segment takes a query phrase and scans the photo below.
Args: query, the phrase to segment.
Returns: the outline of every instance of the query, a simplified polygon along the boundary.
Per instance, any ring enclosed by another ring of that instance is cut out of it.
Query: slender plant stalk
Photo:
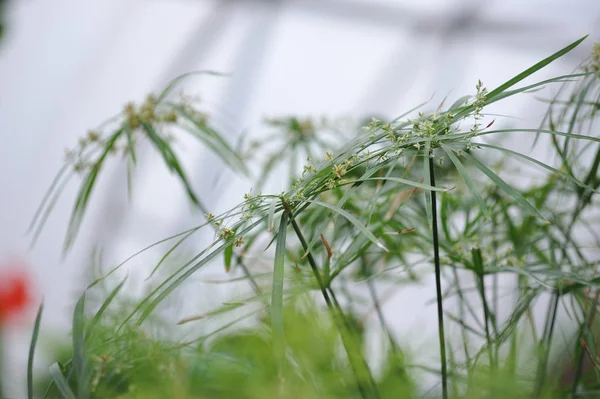
[[[490,332],[489,323],[490,315],[485,292],[484,279],[483,273],[478,276],[480,289],[480,294],[483,304],[485,330],[490,367],[491,370],[493,370],[495,366],[493,351],[493,347]]]
[[[441,282],[441,272],[439,250],[439,242],[437,220],[436,191],[430,191],[431,196],[432,224],[433,235],[434,255],[436,286],[436,293],[438,317],[439,340],[440,348],[441,365],[442,387],[442,395],[443,399],[448,399],[447,376],[447,367],[445,339],[443,313],[444,315]],[[435,187],[435,178],[433,158],[429,157],[430,186]]]
[[[586,340],[588,330],[591,330],[595,317],[597,310],[597,304],[600,297],[600,290],[598,290],[590,307],[589,313],[586,321],[582,324],[578,338],[576,342],[576,357],[577,359],[575,372],[574,379],[571,391],[571,397],[574,398],[576,397],[577,389],[582,372],[583,366],[583,361],[585,354],[585,352],[582,347],[581,340]],[[587,324],[588,328],[585,328]]]
[[[456,287],[459,300],[459,305],[458,309],[459,313],[459,318],[464,321],[465,317],[465,299],[460,286],[458,273],[456,268],[452,268],[453,275]],[[466,367],[468,375],[467,377],[470,382],[471,375],[471,360],[469,348],[468,343],[467,331],[463,326],[461,329],[461,335],[462,339],[463,349],[465,356]]]
[[[338,302],[330,294],[334,293],[330,290],[328,291],[327,287],[319,271],[315,259],[309,251],[307,257],[309,264],[318,284],[328,308],[332,314],[334,321],[342,321],[346,329],[349,330],[349,325]],[[355,375],[359,392],[364,399],[371,398],[379,398],[375,383],[365,359],[359,354],[361,363],[363,363],[363,369],[367,372],[371,387],[368,390],[365,386],[353,360],[354,359],[353,352],[350,348],[351,344],[347,339],[346,335],[340,328],[342,341],[350,361],[350,364]],[[293,217],[288,205],[284,203],[285,212],[288,212],[292,226],[305,251],[307,251],[309,247],[297,223]]]
[[[540,361],[538,367],[536,379],[536,386],[534,396],[537,399],[540,395],[545,379],[552,337],[555,324],[560,294],[558,290],[555,290],[553,294],[552,299],[549,305],[546,320],[542,348],[543,348]]]
[[[497,319],[499,312],[499,276],[496,272],[493,276],[492,285],[492,311],[494,316],[492,320],[494,332],[496,337],[498,336]],[[492,238],[493,262],[493,266],[497,268],[498,266],[498,248],[497,233],[498,227],[496,213],[492,218]],[[495,350],[494,357],[496,362],[494,366],[498,368],[500,344],[495,345]]]
[[[475,248],[472,250],[473,264],[473,269],[476,275],[478,292],[481,298],[483,308],[484,316],[485,336],[486,334],[487,347],[490,369],[493,371],[495,367],[493,352],[493,347],[490,332],[489,324],[492,319],[486,295],[485,276],[482,256],[480,248]]]
[[[262,292],[256,281],[252,275],[249,271],[248,268],[243,261],[242,257],[238,255],[237,259],[238,265],[241,267],[249,282],[256,294],[260,296]]]

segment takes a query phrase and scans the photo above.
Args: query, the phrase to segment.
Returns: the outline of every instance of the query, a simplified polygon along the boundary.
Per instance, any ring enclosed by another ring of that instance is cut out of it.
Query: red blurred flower
[[[23,268],[27,266],[16,264],[12,264],[8,267],[0,267],[0,328],[11,320],[25,312],[32,301],[31,288],[30,290],[31,282],[29,276]]]

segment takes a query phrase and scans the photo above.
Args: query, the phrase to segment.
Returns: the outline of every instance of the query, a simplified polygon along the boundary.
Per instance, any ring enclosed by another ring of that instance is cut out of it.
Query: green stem
[[[479,273],[478,278],[479,291],[483,306],[485,330],[487,345],[490,369],[493,370],[495,366],[494,358],[493,353],[493,347],[491,338],[489,325],[490,315],[486,297],[484,281],[484,275]]]
[[[351,343],[345,333],[340,329],[342,340],[344,346],[357,382],[357,386],[360,393],[363,398],[379,398],[379,396],[375,383],[365,359],[356,351],[351,350]],[[328,308],[339,327],[339,320],[343,323],[346,329],[350,332],[349,324],[345,317],[341,308],[334,295],[332,300],[333,291],[329,290],[329,293],[326,285],[319,271],[315,259],[309,251],[307,255],[308,262],[315,277]],[[285,210],[290,216],[290,221],[295,232],[305,251],[308,251],[309,247],[287,204],[283,203]],[[369,390],[363,385],[363,381],[355,363],[356,358],[362,363],[361,365],[367,374],[371,386]]]
[[[498,273],[494,273],[492,283],[492,311],[494,316],[492,320],[493,328],[496,339],[498,336],[497,318],[499,313],[499,277]],[[493,231],[492,235],[493,263],[494,267],[498,268],[498,249],[497,232],[498,228],[496,212],[492,218]],[[497,368],[499,365],[499,354],[500,346],[498,343],[495,347],[495,351],[494,356],[496,362],[494,366]]]
[[[438,319],[439,337],[441,364],[442,388],[442,399],[448,399],[447,376],[446,352],[443,313],[443,304],[441,282],[441,273],[439,249],[439,242],[437,220],[436,191],[430,191],[431,199],[432,221],[435,269],[436,287],[436,292]],[[435,179],[433,158],[429,157],[430,186],[435,187]]]
[[[242,269],[249,282],[256,294],[260,296],[262,292],[256,281],[253,276],[249,271],[243,260],[242,256],[237,256],[237,260],[238,264]]]
[[[551,301],[548,308],[544,332],[544,336],[543,340],[541,358],[538,367],[536,381],[536,385],[534,397],[539,398],[544,383],[549,355],[551,345],[551,341],[555,324],[560,294],[558,290],[555,290]]]
[[[575,352],[577,361],[575,372],[574,379],[571,391],[572,398],[576,398],[577,389],[582,372],[583,366],[583,361],[585,353],[581,344],[581,340],[586,340],[587,336],[587,331],[591,330],[593,322],[596,312],[597,304],[600,297],[600,289],[596,293],[593,303],[591,304],[589,313],[585,321],[581,326],[577,341],[575,342],[576,348]]]
[[[465,318],[465,301],[461,286],[460,287],[459,277],[455,266],[452,271],[459,301],[459,305],[458,309],[459,313],[459,318],[464,321]],[[461,329],[461,335],[462,339],[463,349],[465,356],[466,367],[468,375],[467,377],[470,382],[471,375],[471,360],[468,342],[467,330],[463,326]],[[470,384],[467,385],[470,386]]]

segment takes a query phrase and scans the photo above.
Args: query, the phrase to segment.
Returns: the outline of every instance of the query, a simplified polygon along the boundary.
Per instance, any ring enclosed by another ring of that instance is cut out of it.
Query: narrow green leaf
[[[100,321],[102,316],[109,306],[113,301],[116,297],[126,282],[126,278],[115,287],[104,301],[94,316],[91,320],[87,325],[85,329],[86,330],[85,337],[86,341],[88,341],[92,335],[93,331],[96,326]]]
[[[288,214],[285,210],[282,214],[277,240],[274,264],[271,305],[271,322],[276,348],[276,355],[281,361],[283,357],[284,346],[283,342],[284,338],[283,311],[283,297],[285,253],[286,249],[286,236],[288,221]]]
[[[413,187],[415,187],[430,191],[446,192],[448,189],[441,187],[435,187],[425,184],[397,177],[377,177],[375,178],[370,178],[354,180],[359,182],[366,181],[379,181],[377,180],[386,181],[391,181],[404,184]]]
[[[168,143],[163,140],[151,124],[143,122],[142,124],[151,141],[161,154],[165,163],[171,171],[174,171],[179,177],[186,190],[191,201],[199,207],[203,211],[205,211],[204,207],[195,194],[175,154]]]
[[[91,288],[95,286],[109,277],[113,274],[132,259],[136,257],[150,249],[161,244],[169,241],[183,235],[188,235],[199,230],[202,226],[203,227],[209,223],[203,224],[160,240],[149,245],[130,256],[113,268],[107,273],[91,282],[86,288],[86,290]]]
[[[482,257],[481,250],[478,248],[472,248],[471,252],[474,270],[473,270],[478,276],[482,276],[484,273],[483,259]]]
[[[389,252],[387,248],[354,216],[342,209],[336,206],[331,205],[317,200],[306,200],[306,201],[329,209],[339,214],[345,218],[355,226],[363,234],[371,241],[376,245],[385,251]]]
[[[598,170],[600,166],[600,146],[597,151],[589,171],[584,181],[586,185],[589,185],[594,184],[596,187],[598,183],[596,182],[598,178]],[[586,187],[584,188],[591,189],[592,192],[596,192],[594,189],[588,186],[584,186]]]
[[[67,234],[63,248],[63,252],[67,253],[75,239],[78,232],[92,192],[98,175],[106,158],[110,154],[117,140],[121,135],[124,129],[120,129],[107,139],[104,150],[99,157],[94,163],[80,187],[70,219]]]
[[[31,247],[35,246],[36,242],[40,235],[46,222],[64,189],[74,174],[75,173],[71,172],[61,181],[59,186],[54,192],[52,196],[48,201],[44,200],[45,208],[42,215],[37,223],[37,227],[32,235],[31,242]]]
[[[481,136],[485,135],[501,133],[540,133],[553,135],[557,136],[568,137],[575,139],[586,140],[584,141],[600,142],[600,137],[589,136],[552,130],[536,129],[500,129],[496,130],[484,131],[477,133],[477,136]]]
[[[126,134],[127,140],[127,146],[128,152],[134,165],[137,163],[135,151],[135,147],[133,137],[133,133],[128,123],[126,123],[123,128]]]
[[[596,287],[600,286],[600,278],[596,278],[585,282],[563,285],[559,291],[560,295],[565,295],[580,289],[592,287]]]
[[[467,102],[471,97],[470,95],[465,95],[457,100],[450,106],[449,110],[451,111],[459,108],[466,104]]]
[[[186,232],[184,236],[180,239],[164,254],[156,265],[153,269],[150,274],[146,279],[147,280],[148,280],[157,272],[160,267],[169,256],[185,241],[193,234],[197,231],[197,229],[193,229],[190,231]]]
[[[27,373],[27,385],[28,399],[33,399],[33,367],[35,350],[38,337],[42,314],[43,312],[43,301],[39,307],[35,321],[30,344],[28,360]]]
[[[30,233],[33,229],[33,228],[37,223],[40,216],[47,202],[64,175],[68,170],[70,165],[67,163],[63,165],[55,177],[50,186],[46,192],[40,204],[37,209],[31,222],[26,233]]]
[[[429,160],[430,142],[426,141],[424,144],[423,161],[423,177],[424,181],[430,181],[430,165]],[[433,226],[432,201],[431,197],[431,193],[425,193],[426,211],[426,215],[427,219],[428,227],[431,230]]]
[[[519,89],[509,90],[497,95],[492,98],[487,97],[483,105],[486,106],[504,99],[521,93],[532,92],[534,88],[537,92],[537,90],[542,90],[544,85],[545,86],[552,83],[562,83],[567,82],[574,81],[578,78],[584,76],[589,75],[589,73],[578,73],[574,74],[564,75],[537,82],[533,84],[518,88]]]
[[[167,85],[159,95],[157,98],[156,102],[159,103],[164,100],[169,93],[175,88],[185,79],[192,76],[197,75],[201,75],[224,76],[228,76],[227,74],[211,71],[192,71],[178,76],[171,81]]]
[[[516,200],[519,205],[533,214],[545,221],[548,222],[546,218],[528,201],[516,190],[499,177],[497,174],[492,171],[485,165],[475,157],[469,154],[465,153],[465,157],[473,161],[480,171],[481,171],[485,174],[501,189]]]
[[[590,88],[596,81],[597,77],[592,77],[588,84],[577,94],[577,101],[574,107],[572,103],[569,108],[573,110],[571,116],[567,132],[572,133],[579,118],[577,117],[579,116],[585,101],[587,93],[589,92]],[[564,142],[562,151],[565,155],[569,153],[569,144],[570,138],[567,137]]]
[[[87,369],[87,359],[85,351],[86,332],[85,325],[85,301],[86,293],[84,292],[76,304],[73,317],[72,337],[73,341],[73,365],[77,381],[78,393],[78,399],[85,399],[89,398],[89,391]]]
[[[224,255],[225,271],[230,272],[233,253],[233,242],[226,247],[224,251]]]
[[[129,202],[133,201],[132,200],[132,196],[133,190],[132,186],[133,176],[133,168],[134,166],[132,160],[128,157],[126,161],[127,163],[127,197]]]
[[[120,329],[137,313],[141,310],[141,315],[135,324],[139,326],[167,296],[194,273],[199,269],[217,257],[226,247],[228,243],[224,243],[210,252],[213,247],[222,241],[217,241],[199,253],[173,273],[143,299],[139,303],[128,317],[121,323]],[[250,231],[259,225],[265,223],[266,217],[263,217],[243,229],[239,234],[243,235]]]
[[[462,163],[454,153],[453,150],[446,145],[442,143],[440,145],[455,166],[458,172],[476,200],[482,212],[488,220],[490,217],[489,212],[487,206],[479,191],[471,179],[468,172]]]
[[[185,119],[192,124],[195,129],[184,126],[187,131],[193,135],[208,147],[228,165],[234,170],[247,174],[248,171],[242,159],[219,134],[204,123],[198,121],[183,108],[179,105],[173,104],[172,107]]]
[[[576,41],[534,65],[501,85],[495,89],[489,92],[486,97],[490,99],[503,92],[507,89],[531,75],[566,54],[579,45],[582,41],[586,39],[588,35],[587,35]]]
[[[50,375],[53,381],[62,395],[63,395],[63,399],[76,399],[76,398],[62,372],[60,366],[58,362],[54,362],[49,368]]]
[[[271,202],[269,207],[268,220],[267,224],[268,226],[268,231],[272,233],[274,226],[274,218],[276,206],[278,200],[277,198],[273,198]]]
[[[500,151],[523,158],[530,162],[534,163],[550,171],[559,175],[577,185],[583,188],[596,192],[593,187],[591,187],[575,178],[575,177],[551,166],[544,163],[536,159],[515,151],[510,150],[506,148],[501,147],[490,144],[481,143],[477,143],[476,145],[482,147],[494,149]]]
[[[450,243],[454,244],[450,231],[449,222],[450,222],[448,214],[449,206],[450,206],[449,201],[449,194],[444,192],[441,196],[440,213],[440,218],[442,230],[445,236],[446,240]]]

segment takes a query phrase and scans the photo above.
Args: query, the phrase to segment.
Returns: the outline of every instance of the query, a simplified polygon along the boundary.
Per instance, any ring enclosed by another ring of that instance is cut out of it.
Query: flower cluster
[[[583,69],[587,72],[600,72],[600,43],[595,43],[593,47],[591,57],[589,63],[584,66]]]
[[[140,131],[147,130],[152,130],[152,134],[156,134],[160,140],[169,143],[174,142],[174,137],[167,128],[178,124],[182,118],[187,119],[199,124],[206,124],[208,118],[206,114],[195,109],[193,105],[194,100],[183,96],[175,103],[160,103],[153,94],[149,94],[144,101],[139,105],[130,102],[124,106],[120,119],[119,125],[110,134],[104,134],[99,130],[89,130],[84,137],[80,138],[76,147],[65,151],[65,161],[73,166],[74,170],[80,173],[91,169],[96,166],[99,160],[93,160],[93,155],[100,153],[100,159],[104,158],[104,154],[115,154],[120,152],[125,156],[133,154],[137,143]]]
[[[253,195],[250,193],[246,193],[244,196],[244,204],[242,208],[242,220],[248,220],[252,218],[255,212],[260,205],[264,202],[264,198],[259,195]]]
[[[286,128],[287,133],[293,136],[295,140],[300,141],[307,140],[315,136],[317,129],[323,124],[327,122],[323,119],[320,123],[310,118],[301,118],[292,117],[288,118],[264,118],[264,123],[271,126]]]
[[[473,104],[474,108],[473,116],[475,121],[471,129],[471,133],[474,135],[481,130],[481,124],[479,123],[482,117],[482,113],[483,107],[485,103],[487,94],[487,90],[479,79],[476,88],[477,92],[475,98],[475,100]]]

